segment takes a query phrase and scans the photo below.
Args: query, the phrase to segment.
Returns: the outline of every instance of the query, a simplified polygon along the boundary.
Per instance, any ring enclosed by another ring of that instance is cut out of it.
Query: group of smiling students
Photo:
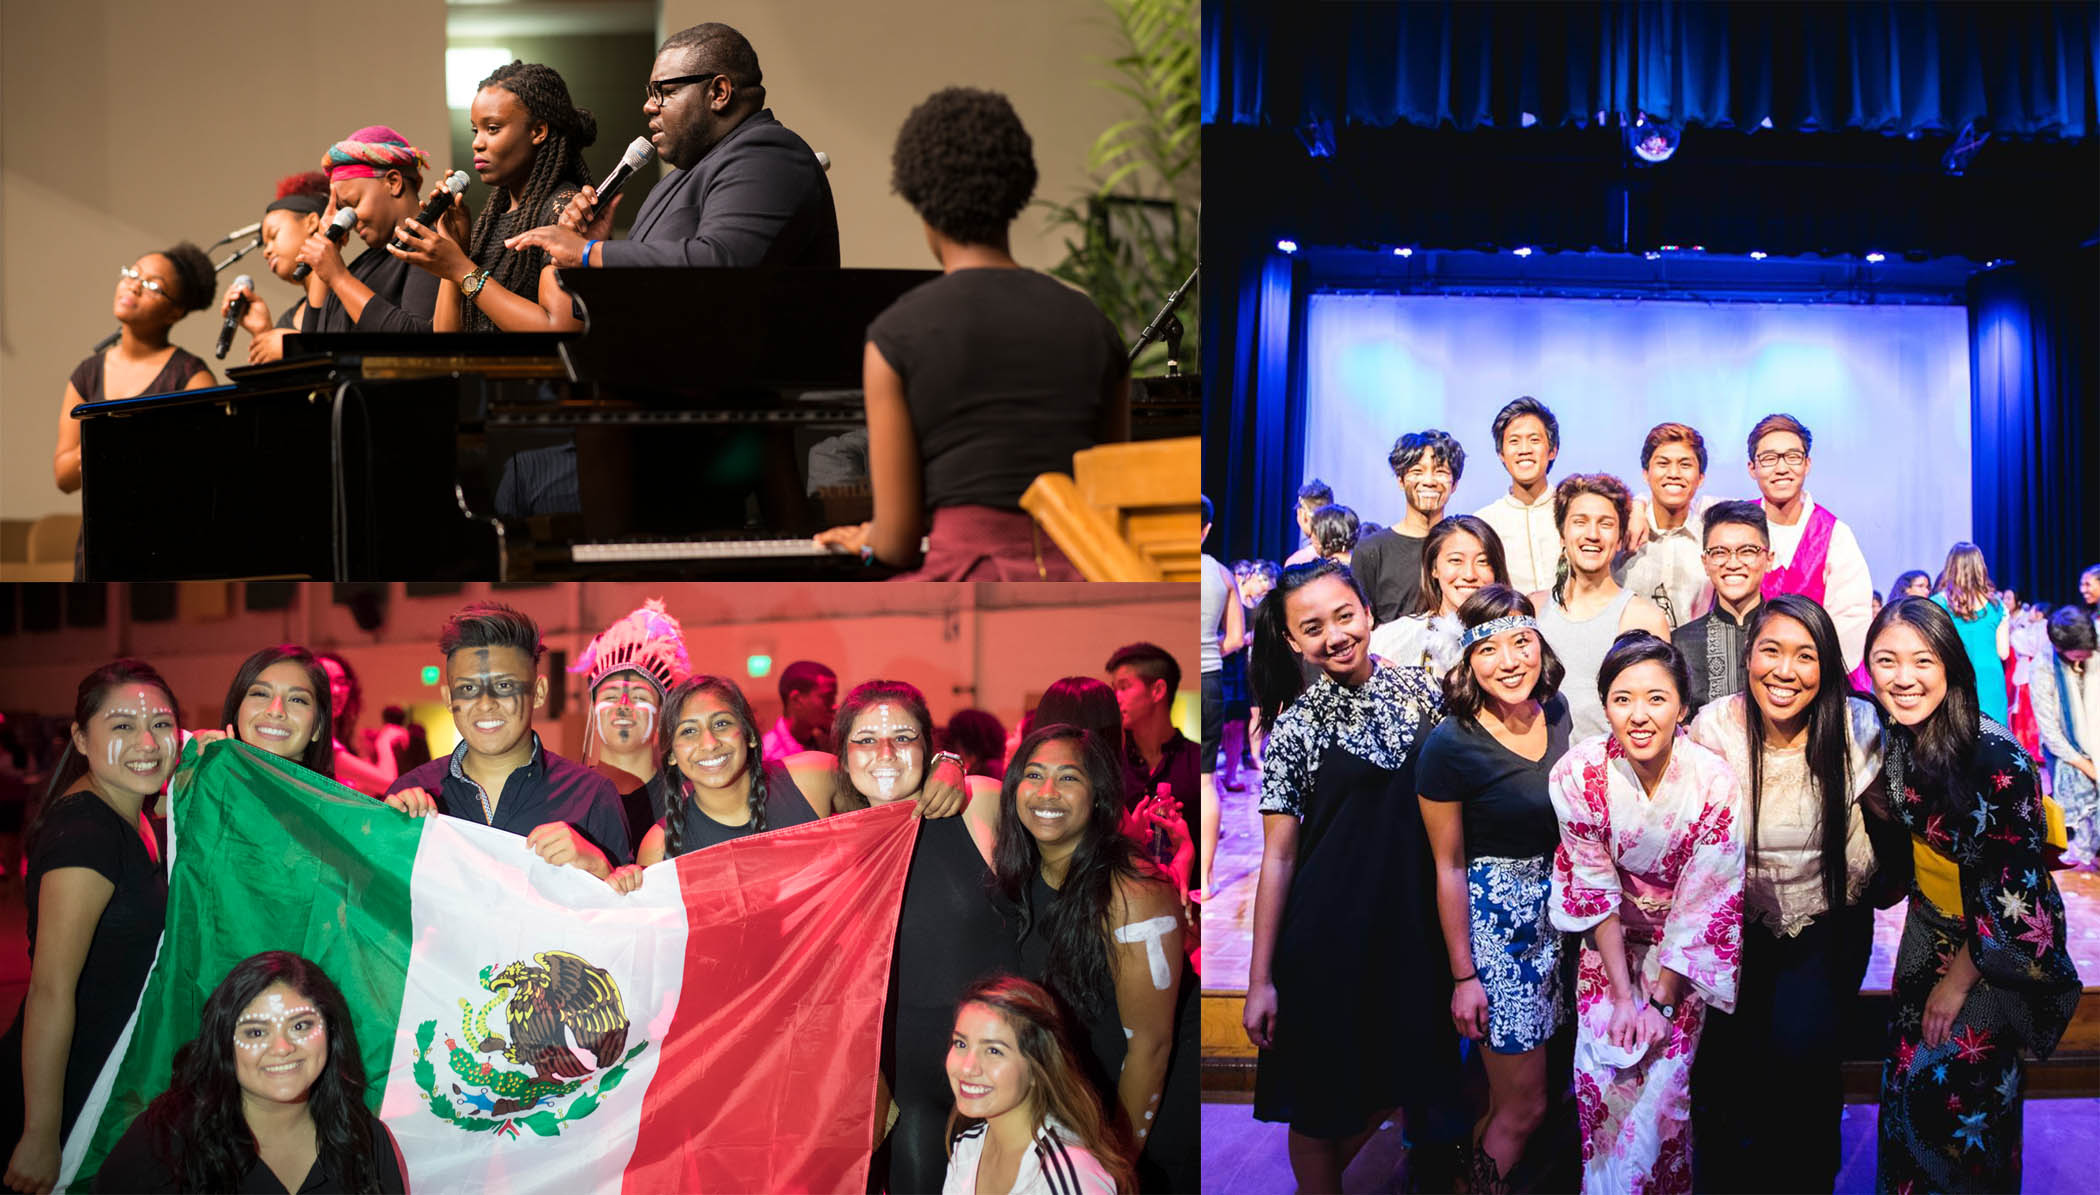
[[[1372,606],[1345,563],[1318,560],[1287,569],[1257,610],[1249,676],[1271,734],[1261,782],[1264,839],[1244,1026],[1260,1053],[1255,1116],[1288,1123],[1291,1165],[1303,1190],[1329,1190],[1380,1122],[1398,1113],[1416,1147],[1454,1146],[1476,1192],[1528,1187],[1572,1162],[1540,1130],[1553,1097],[1572,1094],[1579,1123],[1583,1191],[1831,1190],[1839,1172],[1842,1030],[1870,957],[1874,908],[1908,897],[1880,1092],[1878,1189],[1890,1192],[2018,1189],[2023,1049],[2048,1056],[2079,999],[2033,763],[2004,726],[1979,714],[1976,673],[1945,608],[1908,597],[1882,607],[1865,633],[1866,692],[1854,691],[1833,620],[1816,599],[1782,592],[1757,603],[1744,634],[1741,691],[1702,704],[1689,676],[1707,669],[1649,629],[1618,632],[1593,671],[1567,667],[1531,599],[1497,576],[1451,596],[1403,664],[1374,653]],[[1481,1057],[1489,1089],[1485,1109],[1465,1104],[1460,1037]],[[1549,1080],[1548,1041],[1573,1023],[1573,1071]],[[1603,712],[1604,734],[1570,733],[1580,705]]]

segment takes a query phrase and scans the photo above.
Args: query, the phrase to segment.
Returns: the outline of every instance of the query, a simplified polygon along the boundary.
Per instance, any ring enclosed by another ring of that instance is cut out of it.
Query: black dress
[[[1145,1193],[1194,1191],[1199,1184],[1198,1074],[1200,1067],[1200,1031],[1199,978],[1184,966],[1176,999],[1172,1048],[1156,1114],[1138,1162],[1139,1190]],[[1078,1060],[1112,1117],[1118,1106],[1118,1087],[1127,1053],[1127,1039],[1112,982],[1105,979],[1091,995],[1092,1013],[1082,1012],[1075,994],[1055,992],[1075,1023],[1075,1046],[1083,1056]],[[1050,949],[1048,937],[1032,929],[1019,943],[1026,976],[1041,983],[1047,975]],[[1027,891],[1030,926],[1042,926],[1060,896],[1037,872]]]
[[[95,1178],[95,1191],[127,1193],[131,1195],[172,1195],[183,1190],[181,1179],[159,1160],[153,1147],[151,1132],[143,1115],[135,1119],[108,1154]],[[371,1141],[369,1162],[381,1195],[402,1195],[406,1188],[395,1143],[384,1123],[366,1111]],[[237,1190],[242,1195],[293,1195],[258,1155],[252,1159]],[[346,1179],[330,1167],[325,1158],[318,1158],[295,1194],[345,1191]]]
[[[1450,975],[1437,914],[1434,867],[1417,801],[1415,751],[1441,712],[1440,698],[1423,669],[1378,663],[1366,684],[1350,690],[1323,676],[1280,715],[1264,763],[1261,811],[1300,817],[1295,866],[1271,959],[1277,1006],[1272,1047],[1259,1053],[1254,1115],[1313,1138],[1340,1139],[1362,1132],[1373,1114],[1405,1104],[1436,1104],[1458,1089],[1458,1044],[1449,1013]]]
[[[167,880],[161,865],[146,848],[137,828],[90,791],[61,797],[49,808],[29,855],[25,889],[30,955],[34,959],[39,913],[39,889],[45,873],[62,868],[87,868],[108,879],[115,889],[96,926],[75,990],[75,1023],[67,1057],[61,1115],[61,1139],[73,1126],[96,1078],[135,1009],[159,943],[167,904]],[[20,1138],[24,1114],[21,1063],[26,1002],[0,1044],[0,1133],[11,1143]]]
[[[789,770],[780,763],[765,764],[767,831],[820,820],[795,783]],[[680,804],[678,815],[681,819],[680,854],[719,844],[760,832],[749,823],[733,826],[723,824],[703,812],[695,801],[686,798]],[[660,818],[657,825],[665,825]]]
[[[973,982],[992,975],[1024,974],[1014,930],[989,893],[990,872],[963,817],[922,820],[906,881],[893,962],[882,1065],[899,1112],[889,1137],[888,1191],[894,1194],[941,1191],[947,1163],[945,1136],[947,1113],[954,1102],[944,1066],[959,997]]]

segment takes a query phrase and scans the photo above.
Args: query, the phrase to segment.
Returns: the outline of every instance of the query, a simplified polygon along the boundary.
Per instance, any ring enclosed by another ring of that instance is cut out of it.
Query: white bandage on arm
[[[1120,943],[1144,942],[1152,982],[1156,990],[1166,990],[1172,981],[1163,939],[1178,930],[1180,922],[1174,917],[1163,915],[1148,920],[1117,927],[1114,931],[1114,939]]]

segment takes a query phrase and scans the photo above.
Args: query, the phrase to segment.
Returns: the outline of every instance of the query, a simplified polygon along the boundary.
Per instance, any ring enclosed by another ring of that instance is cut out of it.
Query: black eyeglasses
[[[711,72],[650,81],[645,84],[645,102],[652,101],[661,106],[669,100],[670,94],[668,89],[690,84],[710,81],[718,76],[726,77],[725,72]]]

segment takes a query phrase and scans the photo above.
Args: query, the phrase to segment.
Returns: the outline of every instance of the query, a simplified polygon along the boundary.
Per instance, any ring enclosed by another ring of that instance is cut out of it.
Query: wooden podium
[[[1200,436],[1099,446],[1074,454],[1072,475],[1052,473],[1039,476],[1022,496],[1021,504],[1090,581],[1197,581],[1200,577]]]

